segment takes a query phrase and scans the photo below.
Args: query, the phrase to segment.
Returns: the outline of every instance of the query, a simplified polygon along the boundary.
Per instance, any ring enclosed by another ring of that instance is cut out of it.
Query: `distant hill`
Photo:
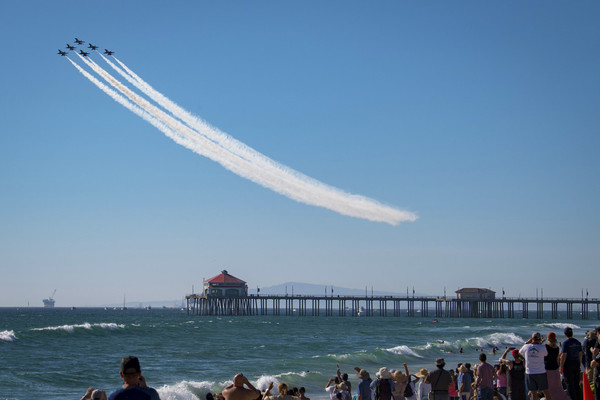
[[[320,285],[307,283],[293,282],[287,282],[281,284],[260,288],[260,295],[293,295],[323,295],[332,296],[332,285]],[[406,296],[406,287],[403,291],[393,292],[372,290],[371,287],[360,289],[347,288],[338,286],[333,286],[333,295],[363,296],[366,294],[369,296]],[[142,308],[148,306],[155,308],[160,308],[164,307],[171,308],[178,308],[185,304],[184,300],[165,300],[159,301],[155,300],[145,301],[127,301],[126,306],[130,308]],[[104,304],[102,307],[122,307],[123,303],[119,304]],[[258,289],[249,287],[248,294],[256,294]],[[416,292],[414,296],[427,296],[427,294]],[[412,296],[412,289],[409,294]]]

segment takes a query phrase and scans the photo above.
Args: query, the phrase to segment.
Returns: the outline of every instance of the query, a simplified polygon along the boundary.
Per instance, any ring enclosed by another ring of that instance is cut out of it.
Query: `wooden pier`
[[[443,297],[345,296],[255,295],[236,297],[206,296],[194,294],[186,296],[188,314],[204,316],[258,316],[262,315],[309,316],[372,316],[446,318],[517,318],[515,317],[543,319],[547,310],[552,319],[558,319],[559,309],[566,311],[566,319],[587,319],[591,317],[600,320],[600,299],[536,298],[501,298],[490,300],[465,300]]]

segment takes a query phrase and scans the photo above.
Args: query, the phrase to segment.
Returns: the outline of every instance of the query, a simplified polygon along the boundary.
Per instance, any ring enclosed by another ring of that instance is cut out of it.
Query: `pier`
[[[549,298],[499,298],[480,300],[469,300],[446,297],[374,296],[274,295],[218,296],[192,294],[186,296],[188,314],[203,316],[259,316],[263,315],[286,316],[320,316],[335,317],[361,316],[441,318],[530,318],[543,319],[546,311],[554,319],[558,319],[559,309],[566,312],[566,319],[586,319],[595,318],[600,320],[600,300],[595,298],[591,299]]]

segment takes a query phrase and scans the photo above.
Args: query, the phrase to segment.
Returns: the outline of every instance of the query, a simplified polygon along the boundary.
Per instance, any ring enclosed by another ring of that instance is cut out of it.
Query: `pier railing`
[[[491,299],[460,299],[448,297],[428,296],[376,296],[336,295],[332,296],[322,295],[253,295],[238,297],[224,297],[190,294],[186,295],[188,315],[250,315],[323,316],[394,316],[449,318],[514,318],[518,317],[543,319],[547,310],[551,319],[558,319],[559,309],[566,311],[566,319],[574,319],[577,314],[582,319],[590,319],[590,310],[595,308],[596,319],[600,319],[600,300],[596,298],[536,298],[506,297]]]

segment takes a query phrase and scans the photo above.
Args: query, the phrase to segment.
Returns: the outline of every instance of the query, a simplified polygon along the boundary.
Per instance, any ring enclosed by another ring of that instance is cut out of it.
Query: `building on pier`
[[[214,277],[204,281],[204,296],[208,298],[209,297],[248,297],[248,287],[246,282],[229,274],[227,270],[222,270],[220,274]]]
[[[495,292],[489,289],[481,288],[463,288],[456,291],[457,299],[461,300],[470,301],[495,301]]]

